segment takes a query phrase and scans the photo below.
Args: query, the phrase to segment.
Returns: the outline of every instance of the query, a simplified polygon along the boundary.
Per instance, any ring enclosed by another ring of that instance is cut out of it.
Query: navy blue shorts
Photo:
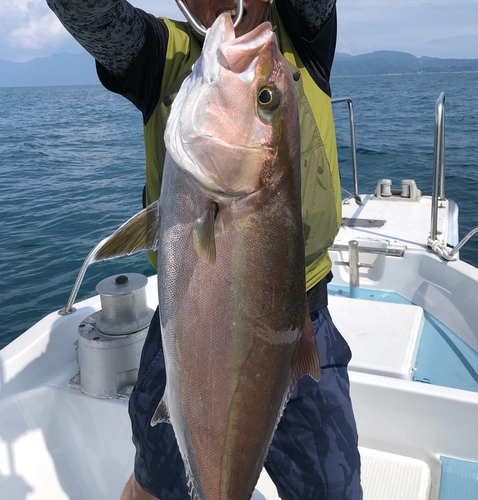
[[[318,383],[308,376],[302,377],[297,384],[287,405],[271,445],[265,466],[283,500],[362,500],[362,493],[360,482],[360,458],[357,447],[357,432],[349,395],[349,384],[347,365],[351,357],[351,352],[345,340],[334,326],[327,308],[323,308],[310,314],[320,354],[322,377]],[[165,371],[158,310],[155,312],[142,354],[138,380],[130,399],[129,408],[136,451],[134,472],[137,482],[148,492],[161,500],[187,500],[189,496],[184,468],[172,426],[165,423],[151,427],[150,422],[164,391],[165,383]]]

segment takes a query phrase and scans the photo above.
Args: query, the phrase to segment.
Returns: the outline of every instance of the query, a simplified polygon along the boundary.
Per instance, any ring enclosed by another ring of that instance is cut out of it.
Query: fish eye
[[[275,86],[270,85],[268,86],[262,87],[259,91],[257,99],[260,106],[263,110],[268,111],[272,111],[278,107],[280,100],[279,92]]]
[[[263,88],[259,94],[258,98],[259,102],[262,106],[266,106],[270,104],[272,101],[273,97],[272,92],[270,88]]]

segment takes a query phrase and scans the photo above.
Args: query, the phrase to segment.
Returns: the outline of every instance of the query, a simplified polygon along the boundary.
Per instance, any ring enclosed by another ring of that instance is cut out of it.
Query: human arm
[[[293,10],[300,21],[300,30],[303,37],[310,41],[317,36],[329,19],[335,7],[336,0],[286,0],[286,2],[278,0],[278,4],[289,4],[288,11]]]
[[[60,0],[46,0],[49,6],[72,36],[100,63],[119,79],[125,80],[128,70],[144,44],[146,27],[142,14],[126,1],[110,0],[88,0],[84,1]]]
[[[277,10],[287,32],[304,65],[316,84],[327,94],[331,95],[329,81],[335,50],[337,30],[336,0],[276,0]]]
[[[146,120],[155,104],[152,96],[156,95],[155,87],[161,80],[168,37],[167,28],[161,20],[134,7],[125,0],[46,0],[49,6],[70,33],[96,60],[99,77],[105,87],[128,98],[142,111]],[[148,64],[141,63],[148,60]]]

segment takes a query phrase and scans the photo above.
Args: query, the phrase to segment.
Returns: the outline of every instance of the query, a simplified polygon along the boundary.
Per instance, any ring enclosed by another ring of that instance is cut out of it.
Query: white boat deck
[[[130,437],[130,425],[127,413],[127,401],[114,399],[107,400],[93,399],[68,386],[69,380],[77,371],[76,363],[70,362],[67,366],[36,382],[24,392],[0,401],[0,428],[9,430],[10,438],[0,437],[0,500],[63,500],[67,499],[82,500],[109,500],[120,497],[123,486],[132,471],[134,450]],[[404,456],[361,447],[364,500],[428,500],[431,481],[430,469],[424,461]],[[253,496],[253,500],[279,500],[277,490],[264,469]]]
[[[352,400],[358,428],[363,469],[364,500],[475,500],[478,496],[475,467],[478,462],[478,392],[411,381],[418,347],[431,315],[474,348],[478,348],[476,298],[478,294],[478,270],[462,262],[445,263],[426,249],[426,237],[428,233],[430,202],[425,196],[420,202],[394,200],[389,203],[364,197],[365,207],[359,208],[352,202],[344,207],[344,217],[366,220],[387,220],[381,227],[342,227],[335,244],[348,245],[349,239],[358,239],[360,247],[406,249],[402,257],[360,253],[360,261],[373,264],[373,268],[360,268],[361,291],[377,295],[371,301],[348,297],[346,292],[329,296],[332,317],[352,348],[353,356],[349,371]],[[78,337],[78,324],[100,308],[99,297],[76,304],[78,310],[70,316],[49,315],[0,352],[0,500],[91,500],[110,500],[118,498],[132,470],[134,453],[126,400],[91,398],[68,384],[78,370],[74,343]],[[463,476],[473,493],[464,495],[453,486],[447,486],[447,496],[441,495],[442,457]],[[349,269],[334,262],[348,260],[348,251],[344,248],[331,250],[335,287],[348,287]],[[277,492],[267,475],[263,475],[253,496],[254,500],[277,500]],[[441,208],[439,230],[453,232],[455,214]],[[148,306],[154,308],[157,304],[156,278],[150,277],[147,287]],[[407,304],[385,299],[387,293],[399,295]],[[462,366],[471,362],[460,353]]]
[[[342,206],[342,217],[346,219],[360,219],[360,222],[371,221],[385,221],[384,225],[373,224],[369,227],[353,226],[343,226],[335,240],[334,244],[347,244],[352,239],[388,242],[389,246],[401,248],[406,247],[410,249],[426,249],[428,236],[430,231],[431,207],[432,202],[431,197],[424,196],[418,201],[403,200],[399,197],[395,196],[386,200],[376,198],[372,195],[361,195],[363,206],[359,207],[352,199],[345,200]],[[438,232],[448,235],[447,241],[452,244],[458,243],[454,235],[458,230],[456,216],[457,209],[455,203],[447,200],[440,202],[438,213]]]
[[[89,397],[69,385],[69,381],[78,371],[74,346],[80,321],[100,307],[98,297],[77,304],[79,310],[71,316],[48,315],[35,327],[0,352],[1,373],[0,410],[0,500],[47,500],[65,499],[110,500],[119,497],[124,484],[132,471],[134,453],[126,401],[116,399],[102,400]],[[463,430],[471,427],[478,415],[478,394],[417,383],[409,381],[409,368],[415,353],[414,343],[418,342],[423,313],[420,307],[368,301],[330,296],[332,314],[351,344],[362,347],[363,359],[357,346],[350,372],[352,395],[359,431],[363,468],[364,500],[438,500],[440,485],[440,456],[460,457],[465,460],[477,461],[478,438],[474,432],[462,442]],[[277,500],[277,492],[267,475],[263,475],[254,494],[254,500]],[[390,335],[383,335],[383,330],[402,322],[412,333],[406,342],[396,343]],[[148,304],[154,308],[156,299],[156,284],[153,276],[147,286]],[[393,369],[376,365],[388,351],[398,360]],[[354,311],[355,306],[363,302],[369,313],[361,318]],[[353,336],[363,327],[365,334]],[[368,338],[367,330],[375,334],[373,338]]]

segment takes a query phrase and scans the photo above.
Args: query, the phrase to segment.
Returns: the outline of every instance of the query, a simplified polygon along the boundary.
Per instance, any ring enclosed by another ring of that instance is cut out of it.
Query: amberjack
[[[157,249],[159,308],[167,380],[164,395],[150,423],[171,422],[185,466],[191,498],[201,500],[248,500],[257,482],[277,426],[296,381],[306,373],[318,380],[320,376],[319,357],[306,299],[304,237],[301,210],[300,149],[299,121],[294,83],[289,66],[280,51],[270,24],[265,22],[246,35],[236,39],[230,14],[221,14],[207,33],[202,53],[173,103],[164,138],[167,149],[159,200],[131,219],[99,246],[95,260],[131,253],[143,248]]]

